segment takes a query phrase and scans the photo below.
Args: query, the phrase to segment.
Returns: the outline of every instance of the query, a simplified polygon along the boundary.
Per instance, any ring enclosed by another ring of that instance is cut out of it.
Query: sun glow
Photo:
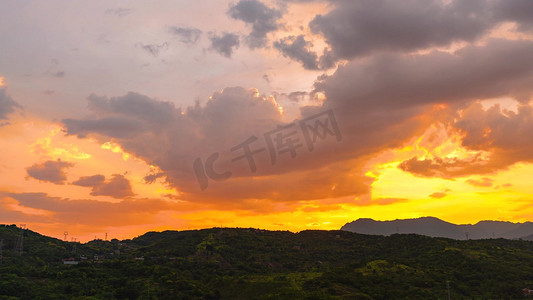
[[[123,150],[119,145],[109,141],[101,145],[101,148],[104,149],[109,150],[114,153],[118,153],[122,155],[122,159],[125,161],[129,159],[130,157],[130,155]]]

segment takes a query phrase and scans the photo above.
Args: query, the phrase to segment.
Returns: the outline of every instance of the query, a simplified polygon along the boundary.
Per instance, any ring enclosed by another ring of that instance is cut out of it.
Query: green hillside
[[[1,225],[0,238],[4,239],[3,260],[0,266],[0,299],[447,299],[446,281],[449,281],[451,299],[523,299],[522,289],[533,285],[533,242],[501,239],[462,241],[413,235],[371,236],[342,231],[305,231],[298,233],[249,229],[219,228],[190,231],[151,232],[131,240],[93,241],[86,244],[67,242],[43,236],[28,230],[24,230],[24,251],[21,256],[13,250],[21,228]],[[63,258],[80,262],[75,265],[64,265]]]

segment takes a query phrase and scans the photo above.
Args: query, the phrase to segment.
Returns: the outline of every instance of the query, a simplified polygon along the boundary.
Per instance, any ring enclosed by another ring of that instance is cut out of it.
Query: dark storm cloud
[[[235,48],[238,48],[240,43],[238,35],[231,33],[224,33],[220,36],[215,34],[210,37],[211,45],[211,49],[226,57],[230,58],[232,55]]]
[[[116,116],[129,116],[141,119],[154,124],[161,123],[165,123],[172,119],[176,113],[180,113],[181,109],[176,109],[173,103],[169,102],[156,101],[146,96],[137,93],[129,92],[125,96],[119,97],[114,97],[110,99],[93,94],[88,97],[88,104],[90,109],[95,112],[104,112]]]
[[[63,123],[68,126],[68,133],[77,135],[81,137],[85,136],[87,133],[96,132],[106,132],[109,137],[125,137],[138,134],[142,129],[136,120],[132,119],[110,117],[105,119],[91,120],[63,119]]]
[[[256,173],[263,178],[258,181],[249,176],[250,170],[246,164],[237,164],[233,178],[200,194],[197,182],[191,166],[197,157],[209,156],[213,152],[220,151],[221,158],[216,167],[223,169],[230,165],[235,154],[228,150],[252,136],[259,137],[283,124],[278,108],[273,101],[257,94],[256,90],[246,90],[242,88],[226,88],[221,92],[215,93],[205,105],[189,107],[183,112],[167,103],[153,100],[133,93],[117,98],[91,97],[89,108],[101,117],[92,121],[90,128],[82,128],[87,123],[83,120],[64,122],[67,134],[82,136],[102,137],[105,141],[111,136],[127,151],[162,170],[146,180],[153,180],[164,175],[167,182],[181,191],[180,198],[222,205],[221,199],[232,200],[237,205],[248,198],[271,199],[278,201],[294,201],[316,197],[341,196],[366,192],[369,179],[356,175],[349,177],[342,175],[352,169],[362,167],[352,164],[341,163],[328,165],[321,164],[319,156],[329,157],[334,149],[319,148],[311,155],[300,154],[299,161],[287,157],[279,166],[280,175],[272,176],[277,170],[273,169],[266,151],[256,160],[261,169]],[[122,129],[114,133],[115,127],[106,128],[105,120],[111,116],[120,119],[136,119],[140,128],[130,135],[122,135]],[[93,126],[103,120],[102,126]]]
[[[173,104],[169,102],[158,102],[140,94],[130,92],[124,96],[109,99],[105,97],[100,97],[93,94],[88,97],[88,105],[90,109],[96,113],[105,113],[106,118],[80,120],[74,119],[66,119],[62,122],[67,125],[68,130],[68,134],[74,134],[81,137],[88,133],[95,132],[99,132],[106,135],[119,138],[137,135],[144,130],[143,126],[138,119],[145,121],[145,125],[149,123],[151,128],[155,128],[159,124],[165,123],[172,119],[177,112]]]
[[[337,58],[346,59],[363,56],[379,50],[396,51],[410,51],[435,46],[447,45],[455,41],[471,41],[479,37],[489,29],[491,24],[487,17],[487,2],[483,0],[461,1],[452,1],[446,4],[439,0],[419,0],[397,1],[391,0],[351,1],[333,1],[334,9],[324,15],[317,15],[310,24],[313,31],[323,35]]]
[[[415,157],[400,164],[401,169],[420,176],[449,178],[474,174],[487,174],[521,160],[530,158],[533,152],[528,142],[533,140],[525,138],[531,134],[529,106],[525,105],[517,116],[485,112],[479,107],[471,107],[472,113],[467,110],[460,115],[454,116],[454,109],[467,106],[478,99],[485,99],[509,96],[527,102],[533,91],[533,41],[520,41],[492,40],[483,46],[467,46],[452,54],[436,51],[422,55],[386,54],[351,62],[341,67],[331,76],[322,76],[315,86],[317,91],[324,92],[327,99],[323,106],[336,110],[338,122],[344,125],[346,140],[344,145],[356,154],[370,154],[382,149],[398,147],[410,137],[422,134],[429,122],[437,122],[445,114],[445,123],[457,118],[457,123],[448,125],[463,130],[463,146],[475,150],[483,149],[492,152],[490,161],[478,156],[463,159],[434,157],[421,160]],[[490,124],[492,134],[483,137],[484,131],[477,129],[476,124],[485,124],[476,121],[477,115]],[[501,133],[495,141],[502,141],[501,149],[488,146],[488,137],[495,137],[497,133]],[[451,111],[433,112],[429,110],[434,104],[443,104]],[[317,108],[304,108],[303,113],[313,113]],[[513,142],[528,144],[519,146],[511,147]],[[507,137],[509,142],[502,142]]]
[[[253,27],[250,33],[247,37],[247,44],[252,49],[266,46],[267,42],[267,34],[277,30],[279,26],[277,21],[283,16],[281,11],[267,6],[262,2],[255,0],[242,0],[235,4],[231,5],[228,11],[228,15],[234,19],[240,20]]]
[[[467,100],[499,97],[506,95],[528,100],[533,90],[533,41],[520,40],[516,41],[502,40],[489,40],[485,46],[467,46],[452,54],[435,51],[425,55],[386,54],[374,56],[370,59],[353,61],[341,67],[331,76],[322,77],[315,85],[316,90],[325,92],[327,97],[326,105],[357,107],[360,110],[378,109],[397,110],[425,104],[461,102]]]
[[[67,178],[64,169],[75,166],[71,163],[58,160],[56,161],[47,161],[39,164],[35,164],[30,167],[26,169],[28,176],[29,176],[38,180],[43,181],[51,182],[57,184],[64,184]]]
[[[8,115],[14,112],[16,108],[21,108],[21,106],[16,102],[7,94],[5,89],[0,88],[0,120],[4,120],[8,119]]]
[[[283,55],[301,63],[304,68],[310,70],[318,70],[318,58],[317,53],[310,50],[311,44],[305,40],[303,34],[298,36],[292,36],[284,38],[274,43],[274,47],[281,51]]]
[[[169,32],[173,35],[179,38],[180,42],[187,44],[195,44],[199,39],[202,34],[202,32],[200,29],[192,27],[181,27],[173,26],[169,28]]]
[[[533,2],[528,0],[473,0],[469,1],[413,0],[404,1],[386,0],[331,0],[332,10],[325,14],[315,16],[309,25],[313,33],[322,35],[329,46],[319,58],[323,69],[332,68],[337,60],[360,58],[379,52],[408,52],[438,46],[446,46],[456,42],[471,42],[478,39],[503,22],[516,22],[517,30],[531,33],[533,29]],[[301,58],[287,55],[296,60],[302,62]]]
[[[446,104],[450,107],[465,107],[474,100],[509,95],[524,98],[533,91],[533,42],[493,40],[482,46],[468,46],[454,53],[434,52],[419,55],[387,54],[348,63],[330,76],[321,76],[313,93],[323,92],[327,97],[322,106],[302,107],[302,118],[332,108],[344,138],[342,143],[327,143],[325,147],[312,153],[299,155],[297,159],[288,159],[274,168],[270,163],[267,155],[258,158],[258,172],[253,175],[245,164],[234,172],[233,177],[200,193],[192,171],[192,163],[199,156],[204,158],[217,151],[221,151],[216,170],[227,170],[234,154],[228,150],[253,135],[258,137],[284,123],[275,105],[252,90],[229,88],[214,94],[204,107],[198,104],[183,111],[166,102],[156,101],[148,97],[132,93],[122,97],[112,98],[90,96],[89,108],[99,117],[88,122],[84,120],[65,120],[66,133],[73,135],[99,137],[104,141],[112,137],[128,152],[160,168],[168,183],[182,192],[181,198],[214,203],[221,200],[266,199],[285,201],[354,195],[367,192],[372,179],[364,176],[363,166],[368,158],[387,149],[399,148],[413,137],[421,134],[444,113],[433,108],[433,104]],[[487,165],[481,157],[463,160],[444,158],[421,160],[415,158],[403,164],[403,169],[421,176],[439,176],[447,178],[470,174],[475,170],[482,174],[494,171],[502,162]],[[108,125],[109,119],[136,124],[127,135],[122,128]],[[454,119],[447,115],[445,120]],[[463,114],[466,121],[468,114]]]
[[[505,21],[516,22],[518,30],[531,33],[533,29],[533,1],[527,0],[496,0],[494,6],[493,13],[496,20],[501,21]]]

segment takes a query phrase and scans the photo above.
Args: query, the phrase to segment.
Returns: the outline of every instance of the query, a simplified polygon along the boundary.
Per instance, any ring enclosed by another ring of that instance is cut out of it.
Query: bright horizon
[[[431,0],[399,1],[283,1],[271,0],[191,1],[159,1],[157,6],[141,1],[55,1],[7,1],[0,12],[0,103],[0,224],[24,224],[35,232],[62,239],[64,232],[83,243],[95,238],[132,238],[148,231],[200,229],[215,227],[249,227],[273,230],[339,229],[343,224],[362,218],[389,220],[431,216],[455,224],[474,224],[482,220],[521,222],[533,221],[533,18],[522,13],[533,9],[532,2],[493,0],[471,2]]]

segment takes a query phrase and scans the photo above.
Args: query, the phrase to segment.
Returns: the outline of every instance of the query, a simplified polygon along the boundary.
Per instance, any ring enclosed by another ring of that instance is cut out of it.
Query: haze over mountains
[[[397,233],[404,234],[411,233],[434,237],[443,237],[455,239],[485,239],[494,238],[517,239],[533,240],[533,222],[515,223],[503,221],[481,221],[473,225],[469,224],[463,224],[459,225],[447,222],[434,217],[424,217],[414,219],[401,219],[389,221],[377,221],[367,218],[362,218],[344,225],[341,230],[364,234],[381,235],[389,235]]]

